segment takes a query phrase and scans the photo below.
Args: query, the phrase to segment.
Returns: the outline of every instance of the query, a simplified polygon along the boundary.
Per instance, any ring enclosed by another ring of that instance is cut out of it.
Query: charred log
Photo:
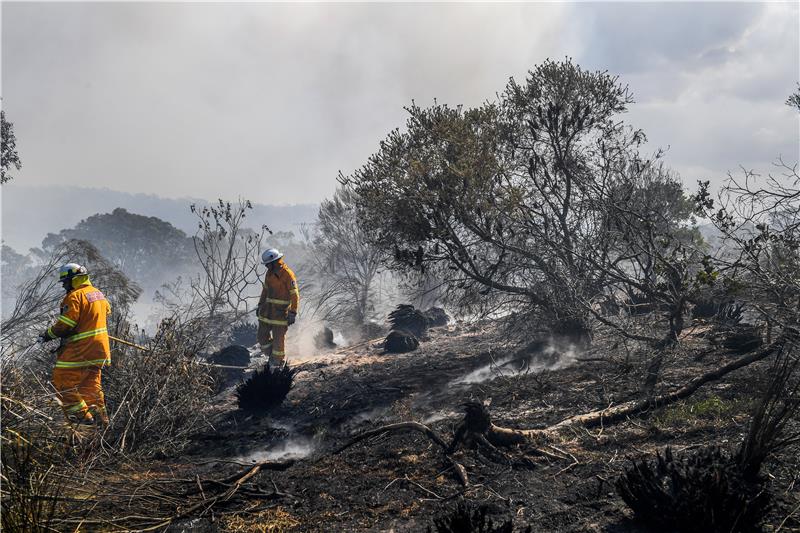
[[[495,462],[528,467],[533,466],[528,458],[515,459],[500,451],[497,447],[503,447],[526,444],[534,454],[557,460],[568,460],[565,456],[532,446],[538,439],[532,438],[523,430],[516,430],[497,426],[492,423],[489,411],[483,404],[476,402],[468,402],[463,405],[465,417],[456,429],[453,439],[447,449],[449,453],[453,453],[460,445],[476,449]]]

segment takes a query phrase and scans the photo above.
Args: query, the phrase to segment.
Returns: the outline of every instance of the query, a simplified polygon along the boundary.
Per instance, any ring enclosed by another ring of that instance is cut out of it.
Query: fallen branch
[[[470,404],[466,411],[464,425],[466,431],[483,432],[491,443],[497,445],[511,445],[535,442],[546,439],[557,431],[570,426],[579,425],[587,428],[614,423],[655,408],[662,408],[690,396],[705,384],[719,380],[734,371],[766,358],[780,349],[787,340],[784,336],[765,348],[735,360],[723,366],[696,377],[684,386],[674,391],[657,396],[628,402],[596,411],[570,417],[548,427],[540,429],[514,429],[501,427],[492,423],[488,412],[480,404]]]
[[[783,346],[784,340],[782,339],[759,351],[733,361],[721,367],[696,377],[684,386],[674,391],[662,395],[629,402],[597,411],[571,417],[545,429],[544,431],[553,431],[567,426],[579,424],[585,427],[590,427],[617,422],[630,416],[647,411],[654,408],[661,408],[688,397],[705,384],[719,380],[734,371],[758,361],[762,360],[774,353]]]
[[[444,441],[432,430],[423,424],[416,422],[402,422],[391,424],[367,431],[357,436],[333,452],[333,455],[337,455],[346,449],[359,442],[374,436],[389,432],[401,430],[405,429],[409,429],[423,433],[437,444],[443,448],[447,447]]]

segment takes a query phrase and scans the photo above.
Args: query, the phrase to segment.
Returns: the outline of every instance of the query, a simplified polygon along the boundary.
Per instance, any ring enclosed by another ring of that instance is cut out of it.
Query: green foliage
[[[711,395],[706,398],[693,401],[689,400],[677,403],[665,409],[657,418],[658,425],[668,426],[681,426],[694,425],[700,422],[728,420],[732,417],[746,413],[752,404],[752,400],[746,399],[727,400],[715,395]]]
[[[93,215],[78,223],[74,228],[61,230],[58,234],[48,234],[43,241],[43,248],[51,249],[59,244],[72,239],[81,239],[92,243],[101,254],[139,284],[151,288],[158,287],[165,279],[172,279],[188,270],[194,259],[194,251],[191,239],[182,231],[156,217],[149,217],[131,213],[122,208],[116,208],[110,213]]]
[[[684,192],[679,179],[659,163],[660,153],[646,159],[638,151],[646,136],[619,119],[632,100],[628,89],[609,73],[586,71],[571,61],[546,61],[531,71],[523,84],[512,79],[497,100],[472,109],[436,104],[428,108],[411,105],[405,131],[393,130],[366,164],[351,175],[339,179],[359,196],[359,223],[374,244],[393,257],[393,266],[406,272],[432,270],[447,286],[446,298],[466,312],[506,309],[529,311],[539,309],[554,330],[566,322],[588,333],[592,301],[634,288],[670,309],[670,318],[678,331],[687,295],[702,255],[694,250],[702,242],[690,223],[696,208]]]
[[[787,99],[786,104],[787,105],[794,108],[800,113],[800,86],[799,84],[794,93]]]
[[[0,126],[2,130],[0,134],[2,138],[2,153],[0,159],[0,184],[10,181],[13,177],[9,172],[13,166],[16,170],[21,169],[21,162],[16,149],[16,138],[13,129],[13,123],[7,121],[5,115],[5,111],[0,111]]]

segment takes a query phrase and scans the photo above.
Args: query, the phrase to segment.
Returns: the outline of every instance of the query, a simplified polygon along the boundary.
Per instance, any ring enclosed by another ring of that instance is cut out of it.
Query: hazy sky
[[[350,172],[365,161],[388,131],[405,123],[404,106],[411,102],[477,105],[502,90],[510,76],[519,79],[544,58],[571,56],[584,67],[610,70],[631,86],[636,101],[625,120],[647,132],[652,146],[670,147],[667,161],[692,185],[698,178],[718,180],[740,164],[765,171],[778,154],[796,161],[800,138],[797,114],[783,104],[800,79],[798,3],[736,4],[617,3],[609,4],[372,4],[2,3],[2,102],[8,118],[14,122],[23,169],[17,176],[18,184],[74,184],[173,197],[232,198],[242,195],[260,203],[314,203],[333,193],[337,171]]]

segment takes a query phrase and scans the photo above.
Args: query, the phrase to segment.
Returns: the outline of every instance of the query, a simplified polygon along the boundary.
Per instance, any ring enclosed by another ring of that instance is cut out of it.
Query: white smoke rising
[[[302,459],[312,454],[315,448],[314,444],[310,439],[302,438],[290,438],[273,446],[268,449],[258,450],[236,459],[237,461],[248,462],[279,461],[293,459]]]
[[[540,372],[544,370],[556,370],[567,367],[575,362],[577,355],[577,349],[575,345],[570,344],[562,347],[552,341],[540,352],[524,356],[516,354],[493,362],[468,373],[452,381],[450,385],[468,385],[486,382],[501,377],[510,377]],[[515,361],[521,361],[522,367],[516,367],[510,364]]]
[[[456,418],[463,415],[463,413],[459,413],[451,410],[441,410],[433,413],[421,420],[421,424],[429,425],[439,421],[452,418]]]
[[[351,429],[356,427],[363,422],[377,422],[384,418],[391,409],[388,407],[376,407],[356,414],[344,423],[341,425],[345,429]]]

